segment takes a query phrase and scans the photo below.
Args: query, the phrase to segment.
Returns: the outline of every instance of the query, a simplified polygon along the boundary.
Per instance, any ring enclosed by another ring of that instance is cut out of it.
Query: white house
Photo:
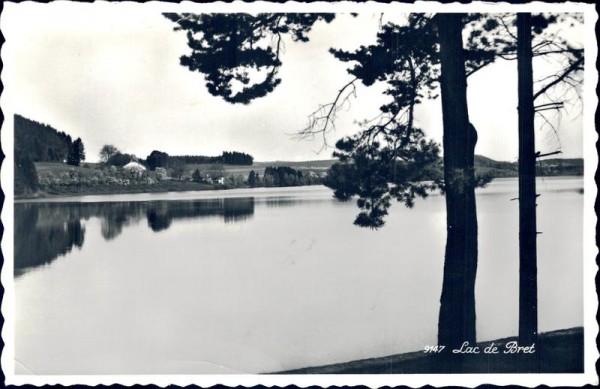
[[[146,169],[143,165],[138,162],[136,162],[132,161],[123,166],[124,170],[136,175],[139,176],[143,175],[143,174]]]

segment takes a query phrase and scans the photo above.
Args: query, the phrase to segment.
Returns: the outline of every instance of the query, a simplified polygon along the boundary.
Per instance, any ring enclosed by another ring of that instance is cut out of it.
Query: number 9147
[[[441,353],[445,346],[441,345],[428,345],[424,347],[424,353]]]

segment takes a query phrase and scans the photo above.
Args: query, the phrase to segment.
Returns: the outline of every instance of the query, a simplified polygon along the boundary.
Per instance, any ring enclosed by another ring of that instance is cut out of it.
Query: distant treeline
[[[120,168],[133,161],[145,165],[150,171],[154,171],[159,167],[164,168],[163,174],[181,181],[186,179],[200,183],[225,186],[234,188],[246,185],[252,187],[270,187],[312,185],[322,183],[324,178],[314,172],[297,170],[289,166],[267,166],[262,176],[252,170],[247,178],[239,175],[227,177],[222,165],[241,165],[252,166],[254,161],[252,155],[235,151],[225,151],[220,156],[182,155],[171,156],[164,152],[155,150],[144,159],[131,154],[124,153],[112,145],[104,145],[100,153],[101,162],[97,169],[112,167]],[[15,180],[15,195],[32,194],[45,187],[40,181],[34,162],[55,162],[78,166],[85,158],[84,145],[80,138],[73,140],[71,136],[48,125],[15,115],[14,120]],[[583,159],[555,159],[538,160],[536,174],[540,176],[583,175]],[[497,161],[476,154],[475,159],[476,173],[484,178],[518,177],[518,163]],[[336,161],[317,161],[322,168]],[[190,171],[188,165],[210,165],[191,167],[196,171]],[[441,176],[443,168],[440,163],[438,174]],[[294,166],[303,166],[302,163],[289,163]]]
[[[576,176],[583,175],[584,169],[584,162],[582,158],[568,159],[555,158],[551,159],[541,159],[536,162],[536,176],[550,176],[571,175]],[[518,177],[518,162],[496,161],[480,155],[475,155],[475,168],[477,173],[483,174],[487,174],[494,178]]]
[[[251,166],[253,163],[253,158],[251,155],[241,152],[232,151],[232,152],[224,151],[221,156],[215,156],[211,157],[209,156],[195,155],[173,156],[169,156],[170,159],[182,161],[187,164],[218,164],[241,165]]]
[[[323,179],[312,172],[305,172],[286,166],[266,166],[262,179],[257,172],[251,171],[248,177],[248,185],[251,187],[257,187],[261,186],[268,187],[275,187],[298,186],[322,184]]]
[[[145,159],[141,161],[151,170],[154,170],[158,167],[173,167],[184,164],[217,164],[240,165],[246,165],[251,166],[253,163],[253,158],[251,155],[241,152],[223,152],[221,156],[210,157],[210,156],[195,155],[173,156],[161,151],[155,150]],[[109,158],[108,163],[112,162]]]
[[[543,160],[537,163],[536,168],[536,174],[540,176],[565,175],[584,175],[584,163],[583,159],[579,158],[571,159],[556,159],[551,159]]]

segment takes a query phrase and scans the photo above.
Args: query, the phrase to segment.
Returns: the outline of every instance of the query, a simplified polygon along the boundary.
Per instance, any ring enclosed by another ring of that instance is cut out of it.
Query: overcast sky
[[[315,153],[321,148],[322,140],[298,141],[289,136],[307,124],[307,114],[334,97],[338,89],[350,79],[345,66],[327,52],[330,47],[349,49],[374,42],[380,22],[380,14],[340,15],[330,24],[320,22],[313,27],[308,44],[286,41],[280,74],[283,81],[272,93],[246,106],[229,104],[207,92],[203,76],[179,65],[179,57],[188,52],[185,33],[173,31],[174,24],[154,8],[100,7],[88,4],[56,3],[50,5],[10,6],[2,14],[2,31],[6,40],[2,53],[5,64],[2,80],[11,92],[10,108],[16,113],[66,132],[74,138],[81,137],[85,145],[88,161],[96,161],[102,144],[113,144],[123,151],[145,158],[154,148],[175,155],[187,154],[218,155],[225,150],[249,152],[258,161],[323,159],[331,157],[331,149]],[[500,160],[517,161],[517,91],[516,62],[499,61],[469,78],[469,107],[471,120],[480,133],[476,153]],[[583,157],[581,106],[576,104],[558,115],[548,115],[558,132],[547,126],[537,130],[538,151],[546,152],[561,149],[564,157]],[[368,88],[360,86],[349,110],[340,113],[335,132],[328,135],[332,145],[339,137],[357,132],[355,121],[374,117],[385,100],[382,96],[383,84]],[[442,127],[440,99],[424,103],[417,111],[417,124],[431,137],[441,143]],[[583,42],[582,28],[562,32],[577,42]],[[552,69],[552,64],[536,63],[534,78]],[[537,120],[538,128],[544,123]]]

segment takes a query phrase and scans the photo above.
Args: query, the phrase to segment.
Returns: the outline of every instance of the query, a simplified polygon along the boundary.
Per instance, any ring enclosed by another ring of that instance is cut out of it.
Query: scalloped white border
[[[283,386],[292,384],[302,387],[317,385],[324,387],[335,385],[366,385],[370,387],[405,385],[417,387],[429,384],[436,386],[457,385],[471,387],[486,383],[500,385],[513,384],[532,387],[543,384],[551,386],[576,386],[600,383],[594,366],[599,354],[595,342],[598,331],[598,324],[595,318],[598,302],[594,279],[598,269],[595,262],[598,252],[595,243],[596,216],[594,210],[594,203],[597,193],[594,177],[598,161],[595,144],[598,139],[594,124],[594,114],[599,102],[594,91],[599,80],[596,67],[597,45],[594,29],[598,18],[593,5],[570,2],[555,4],[535,2],[517,5],[505,3],[442,4],[437,2],[427,2],[383,4],[373,2],[361,3],[346,2],[305,4],[296,2],[278,3],[259,2],[249,3],[238,1],[230,4],[219,2],[204,4],[185,2],[178,4],[155,2],[141,4],[130,2],[115,3],[99,2],[89,4],[64,1],[45,4],[28,1],[20,4],[6,2],[0,20],[0,28],[4,25],[12,9],[32,7],[62,7],[66,12],[73,7],[113,8],[117,11],[144,8],[154,9],[158,12],[269,12],[383,12],[391,13],[416,12],[538,12],[542,10],[556,12],[583,12],[585,16],[585,82],[583,94],[584,98],[584,157],[585,163],[584,186],[584,278],[583,282],[584,302],[584,349],[585,357],[584,374],[512,374],[362,375],[109,375],[31,376],[14,374],[14,321],[13,264],[10,259],[3,264],[1,280],[5,290],[2,302],[2,314],[5,320],[1,335],[5,343],[1,358],[1,365],[8,385],[81,384],[155,384],[159,386],[196,384],[205,387],[219,384],[252,386],[256,385]],[[0,106],[5,117],[0,134],[4,152],[6,156],[0,172],[0,183],[5,196],[5,203],[2,209],[1,219],[5,228],[1,246],[4,258],[13,258],[13,181],[14,177],[13,160],[13,113],[11,98],[16,92],[11,82],[15,64],[11,60],[11,41],[6,41],[2,48],[1,54],[4,66],[1,77],[5,89],[0,97]]]

